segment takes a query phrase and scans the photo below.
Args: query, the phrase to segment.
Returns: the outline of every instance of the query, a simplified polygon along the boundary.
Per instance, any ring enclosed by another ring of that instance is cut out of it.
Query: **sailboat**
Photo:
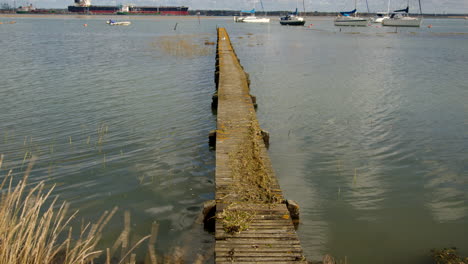
[[[406,9],[394,10],[390,17],[391,18],[383,19],[382,24],[384,26],[407,27],[420,27],[422,20],[422,12],[420,2],[419,0],[419,4],[421,13],[421,17],[413,17],[409,16],[409,0]]]
[[[367,26],[368,22],[367,18],[358,17],[357,14],[357,8],[356,10],[357,4],[357,0],[355,0],[355,9],[351,11],[345,12],[340,12],[340,14],[342,14],[335,18],[334,23],[335,26]],[[355,16],[350,16],[353,15]]]
[[[387,18],[390,18],[388,14],[390,13],[388,12],[377,12],[376,14],[371,20],[372,23],[382,23],[383,20]]]
[[[255,8],[249,11],[241,11],[241,13],[250,13],[250,15],[245,17],[234,17],[234,21],[238,22],[253,23],[269,23],[270,21],[270,19],[265,17],[264,18],[256,17],[255,14]],[[263,8],[263,4],[261,1],[262,6]]]
[[[302,26],[306,23],[305,22],[304,18],[299,16],[298,14],[298,10],[296,7],[296,11],[280,18],[280,23],[281,25],[298,26]]]

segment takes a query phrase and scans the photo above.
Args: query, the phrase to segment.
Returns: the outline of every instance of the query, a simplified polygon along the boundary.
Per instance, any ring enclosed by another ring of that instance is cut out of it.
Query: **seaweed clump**
[[[245,210],[241,210],[231,203],[225,210],[218,214],[218,218],[222,219],[223,228],[226,233],[231,234],[240,233],[240,232],[248,229],[255,215],[253,212]]]
[[[233,175],[234,183],[231,190],[244,202],[266,204],[270,204],[281,203],[281,198],[276,195],[274,189],[272,188],[275,184],[272,178],[269,170],[262,157],[261,150],[261,142],[263,142],[261,135],[261,130],[257,122],[252,121],[243,144],[239,146],[238,150],[230,153],[230,165]]]
[[[436,264],[468,264],[468,257],[462,257],[458,254],[457,249],[458,248],[453,247],[452,248],[434,249],[431,250],[431,254],[433,259]]]

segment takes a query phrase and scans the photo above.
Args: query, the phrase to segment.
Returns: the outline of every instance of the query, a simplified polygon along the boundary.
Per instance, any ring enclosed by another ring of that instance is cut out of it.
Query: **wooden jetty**
[[[306,263],[290,212],[276,179],[267,153],[268,133],[260,129],[255,111],[255,97],[250,95],[248,75],[244,71],[235,53],[226,30],[218,27],[217,56],[215,79],[218,88],[213,98],[213,106],[217,113],[217,129],[210,134],[210,142],[216,150],[216,171],[215,175],[216,187],[215,256],[215,263]]]

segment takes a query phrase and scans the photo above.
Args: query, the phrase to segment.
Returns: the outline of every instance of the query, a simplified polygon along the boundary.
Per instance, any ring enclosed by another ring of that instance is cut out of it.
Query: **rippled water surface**
[[[19,177],[32,153],[39,157],[31,181],[45,180],[49,185],[56,184],[55,193],[71,203],[73,209],[79,209],[81,218],[97,219],[102,211],[119,206],[119,213],[109,227],[108,241],[121,231],[124,210],[130,210],[134,240],[149,232],[153,220],[161,224],[158,248],[161,252],[178,245],[189,247],[192,253],[210,249],[213,238],[195,223],[203,202],[214,197],[214,154],[207,147],[207,135],[215,126],[215,118],[209,109],[214,86],[214,46],[204,44],[215,40],[216,26],[226,27],[242,64],[250,75],[252,93],[258,97],[258,114],[262,127],[270,131],[271,139],[270,154],[274,168],[287,198],[297,200],[301,206],[302,218],[299,233],[307,258],[315,260],[328,253],[348,263],[424,263],[431,248],[455,246],[468,255],[468,160],[468,24],[463,20],[425,20],[421,28],[398,29],[377,27],[336,29],[329,18],[307,20],[308,27],[281,27],[275,20],[269,25],[234,24],[230,18],[202,18],[199,25],[197,18],[129,18],[133,24],[127,28],[106,26],[104,17],[70,17],[13,18],[18,23],[0,25],[1,62],[0,75],[0,152],[6,155],[4,167],[15,169]],[[2,17],[0,21],[14,20]]]

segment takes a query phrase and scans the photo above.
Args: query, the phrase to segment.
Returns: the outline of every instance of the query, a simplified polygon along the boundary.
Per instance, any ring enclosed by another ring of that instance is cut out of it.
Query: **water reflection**
[[[427,206],[431,211],[436,221],[442,223],[461,220],[467,217],[468,207],[464,201],[467,197],[464,188],[467,185],[463,181],[465,177],[463,175],[453,171],[440,162],[438,161],[425,161],[425,162],[430,170],[425,176],[427,179],[427,183],[423,186],[429,190],[427,198]]]
[[[214,89],[213,78],[214,56],[198,53],[194,56],[178,56],[155,48],[154,43],[168,36],[195,36],[194,43],[205,47],[205,40],[214,41],[216,25],[227,27],[242,64],[250,75],[252,93],[258,97],[260,125],[271,133],[270,155],[286,197],[298,201],[303,212],[299,232],[306,255],[313,260],[330,253],[354,263],[417,263],[429,248],[468,245],[464,232],[467,222],[466,115],[466,59],[459,54],[468,54],[465,34],[450,34],[467,31],[454,20],[433,20],[434,29],[420,28],[416,34],[402,28],[397,35],[384,28],[347,29],[340,33],[329,18],[314,19],[312,28],[282,27],[276,24],[264,25],[233,24],[229,19],[214,19],[200,24],[179,20],[178,32],[173,30],[176,21],[172,19],[141,18],[131,30],[107,27],[99,18],[87,17],[89,26],[84,30],[82,20],[24,19],[13,32],[6,28],[0,34],[6,53],[1,60],[8,66],[1,69],[1,152],[7,154],[5,166],[21,170],[31,153],[39,153],[40,159],[32,181],[45,180],[50,184],[57,184],[56,191],[86,218],[94,218],[97,212],[119,205],[123,210],[131,210],[135,233],[147,234],[153,221],[160,222],[160,249],[165,252],[175,244],[197,245],[195,251],[208,245],[213,237],[196,228],[194,222],[203,201],[213,197],[214,156],[207,149],[206,134],[215,127],[215,119],[210,112],[210,100]],[[117,216],[111,227],[117,229],[121,219]],[[108,133],[101,133],[104,123]]]
[[[466,89],[460,87],[460,81],[468,81],[461,71],[459,59],[451,57],[466,51],[454,37],[442,38],[422,29],[415,34],[404,30],[397,34],[386,32],[391,29],[369,28],[340,33],[324,21],[312,22],[321,29],[278,28],[278,34],[271,34],[269,42],[262,47],[251,47],[239,41],[235,48],[252,81],[251,88],[259,102],[258,115],[262,126],[271,132],[270,156],[287,198],[296,199],[301,206],[302,216],[299,234],[306,253],[311,259],[319,259],[328,252],[352,263],[420,263],[430,247],[443,247],[449,244],[465,245],[467,241],[456,229],[466,225],[466,174],[466,134],[466,104],[462,99]],[[429,164],[424,160],[439,160],[438,164]],[[434,230],[438,230],[432,237],[426,236]],[[455,65],[445,63],[449,57]]]

